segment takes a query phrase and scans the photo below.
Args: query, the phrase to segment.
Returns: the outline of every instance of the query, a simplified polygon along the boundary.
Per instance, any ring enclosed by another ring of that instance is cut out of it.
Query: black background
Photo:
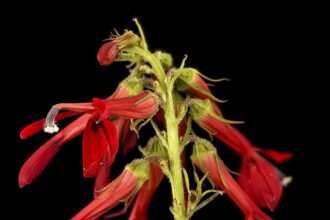
[[[294,177],[292,184],[285,190],[283,198],[277,210],[270,215],[277,219],[297,219],[303,208],[302,194],[304,183],[304,123],[303,88],[300,69],[303,65],[298,58],[301,50],[299,32],[300,20],[295,7],[275,5],[254,5],[235,7],[196,4],[183,7],[170,5],[165,2],[154,3],[149,10],[141,5],[133,5],[128,2],[122,5],[100,5],[96,8],[81,9],[80,5],[70,8],[49,6],[38,9],[21,11],[13,10],[7,15],[8,27],[6,44],[10,47],[7,55],[9,67],[2,81],[5,114],[1,114],[6,124],[5,147],[10,150],[9,165],[8,181],[12,199],[8,204],[16,210],[10,213],[14,219],[23,217],[27,219],[67,219],[72,216],[91,200],[92,180],[82,178],[81,163],[81,136],[66,145],[58,154],[50,165],[34,183],[22,189],[18,189],[17,176],[21,165],[50,135],[42,134],[22,142],[18,135],[21,128],[25,125],[45,116],[51,105],[61,102],[83,102],[95,97],[106,97],[114,91],[118,82],[127,75],[124,64],[116,64],[106,68],[99,66],[96,60],[97,50],[113,28],[121,31],[126,28],[136,30],[131,18],[138,17],[144,27],[147,39],[152,49],[164,49],[173,54],[178,66],[184,54],[188,54],[187,65],[196,67],[206,75],[217,78],[228,77],[233,81],[219,84],[212,89],[216,96],[230,101],[221,106],[227,118],[241,120],[247,122],[239,128],[249,136],[256,146],[295,152],[295,159],[278,167]],[[225,197],[221,197],[195,215],[194,220],[213,216],[214,219],[243,219],[241,212]],[[158,192],[150,209],[151,219],[169,219],[167,190],[168,186],[166,181]],[[237,170],[239,162],[238,158],[225,149],[220,142],[216,142],[223,159],[232,168]],[[122,157],[116,168],[120,171],[124,159]]]

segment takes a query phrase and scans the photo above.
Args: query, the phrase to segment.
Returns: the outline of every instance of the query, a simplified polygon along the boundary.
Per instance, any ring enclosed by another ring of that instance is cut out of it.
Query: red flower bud
[[[99,60],[100,65],[109,65],[113,63],[117,56],[119,52],[119,48],[118,43],[114,41],[110,41],[102,45],[98,52],[97,57],[98,62]]]

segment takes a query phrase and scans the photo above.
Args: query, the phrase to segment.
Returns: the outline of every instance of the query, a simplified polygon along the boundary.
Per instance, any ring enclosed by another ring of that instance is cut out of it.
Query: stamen
[[[292,181],[294,179],[290,176],[287,176],[282,179],[281,183],[284,187],[288,186],[288,183],[289,185]]]
[[[58,126],[55,123],[55,118],[57,115],[59,111],[59,107],[58,109],[57,105],[54,105],[48,113],[46,119],[45,127],[44,128],[44,132],[52,134],[58,132],[59,130]]]
[[[292,176],[287,176],[284,172],[279,169],[280,168],[274,167],[276,168],[276,172],[277,172],[281,180],[281,183],[283,187],[287,187],[292,181],[293,180]]]

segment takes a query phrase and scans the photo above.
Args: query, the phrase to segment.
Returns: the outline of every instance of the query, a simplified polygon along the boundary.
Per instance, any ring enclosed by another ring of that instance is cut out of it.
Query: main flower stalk
[[[182,175],[181,158],[180,160],[181,150],[179,140],[178,125],[179,125],[178,121],[176,117],[173,97],[172,95],[172,91],[168,90],[167,93],[167,97],[165,105],[165,116],[167,133],[168,151],[169,162],[172,193],[173,201],[173,208],[172,212],[176,220],[183,220],[187,219],[186,214],[184,199],[183,179]]]
[[[187,215],[184,197],[184,188],[182,172],[181,157],[180,159],[181,151],[178,129],[179,127],[179,120],[177,119],[175,105],[173,97],[173,84],[170,83],[171,79],[171,75],[166,75],[159,60],[151,53],[145,49],[145,50],[139,48],[135,51],[146,60],[153,67],[160,86],[161,94],[165,94],[165,99],[162,100],[164,108],[164,115],[166,123],[167,145],[169,165],[169,172],[170,172],[168,177],[170,181],[172,191],[172,195],[173,205],[171,211],[173,215],[176,220],[187,220]]]

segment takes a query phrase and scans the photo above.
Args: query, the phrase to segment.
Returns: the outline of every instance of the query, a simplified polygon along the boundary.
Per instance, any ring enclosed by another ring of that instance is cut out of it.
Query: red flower
[[[195,144],[193,151],[192,158],[193,163],[203,172],[208,174],[209,179],[226,192],[226,193],[241,210],[245,214],[245,219],[258,220],[266,220],[271,218],[262,211],[257,206],[243,190],[231,175],[226,166],[218,156],[215,149],[210,142],[208,142],[205,140],[198,140]]]
[[[43,130],[53,133],[57,131],[58,129],[55,123],[60,118],[64,118],[64,116],[57,116],[58,111],[64,109],[75,113],[67,113],[66,117],[79,113],[85,113],[79,118],[53,137],[40,148],[26,161],[21,170],[19,176],[19,184],[21,187],[32,182],[43,170],[63,144],[80,134],[85,128],[88,123],[88,125],[84,135],[83,154],[84,175],[87,177],[95,176],[101,167],[112,163],[117,152],[118,147],[116,130],[108,118],[112,116],[119,116],[127,118],[147,118],[152,116],[158,109],[158,103],[155,97],[148,92],[142,92],[140,94],[126,98],[101,100],[94,98],[93,103],[61,104],[55,105],[47,116],[46,120],[41,120],[27,127],[21,132],[21,136],[25,138],[39,131],[41,128],[40,124],[45,122],[47,126]],[[101,179],[106,179],[106,175],[98,178]]]
[[[263,151],[253,146],[246,136],[244,135],[232,126],[222,121],[220,117],[218,117],[212,108],[213,108],[209,100],[199,100],[196,104],[192,106],[192,115],[194,119],[198,124],[227,145],[231,149],[242,157],[242,163],[241,165],[239,183],[249,196],[253,199],[255,203],[262,207],[268,207],[271,211],[275,209],[282,195],[282,189],[281,180],[276,168],[258,154],[258,151]],[[283,153],[272,150],[265,150],[265,154],[276,161],[282,162],[291,158],[293,154],[289,153]],[[201,102],[206,105],[205,109],[201,109],[202,104],[198,102]]]
[[[147,212],[151,201],[153,196],[155,192],[162,180],[164,175],[163,175],[162,171],[158,165],[154,162],[150,161],[150,177],[148,181],[143,186],[138,194],[135,202],[129,217],[129,220],[147,220],[148,218]]]
[[[110,65],[116,58],[119,52],[119,48],[118,43],[114,41],[110,41],[102,45],[98,52],[97,57],[98,62],[99,60],[100,65]]]
[[[149,177],[149,162],[145,160],[137,160],[126,166],[126,167],[122,174],[115,179],[115,180],[105,187],[98,197],[96,198],[77,214],[71,220],[80,220],[82,219],[87,220],[91,219],[92,220],[96,219],[100,217],[121,203],[127,201],[132,198],[137,191],[142,187],[145,182]]]

